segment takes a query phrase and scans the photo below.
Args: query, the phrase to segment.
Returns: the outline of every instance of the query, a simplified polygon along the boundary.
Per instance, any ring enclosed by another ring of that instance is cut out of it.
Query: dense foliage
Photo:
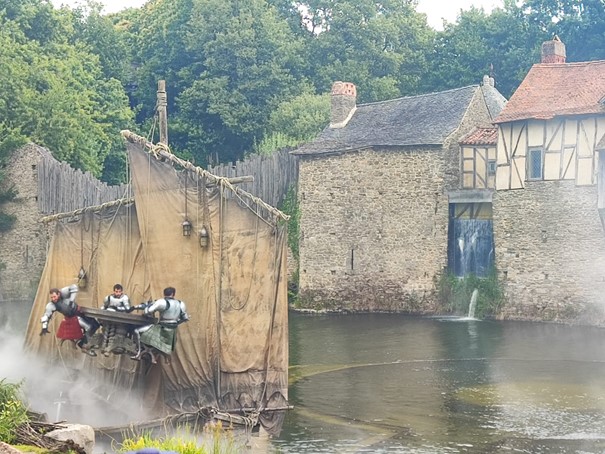
[[[155,448],[163,452],[183,454],[233,454],[241,452],[246,449],[243,445],[243,443],[235,438],[231,427],[224,428],[220,421],[217,423],[209,423],[205,426],[200,438],[199,434],[195,434],[189,426],[179,427],[174,435],[165,437],[152,436],[150,433],[136,434],[126,437],[118,447],[117,452],[134,452],[146,449]]]
[[[252,151],[309,141],[327,124],[329,113],[328,91],[335,80],[351,81],[358,86],[358,102],[369,102],[480,83],[484,74],[493,75],[502,94],[510,97],[532,64],[538,61],[541,42],[557,34],[567,46],[569,62],[605,58],[605,0],[503,0],[503,5],[490,13],[474,8],[461,12],[457,20],[438,31],[428,26],[425,15],[416,12],[416,0],[352,0],[345,2],[333,0],[150,0],[142,7],[104,16],[101,4],[93,0],[76,9],[54,8],[48,0],[0,0],[0,72],[6,88],[0,93],[0,161],[6,140],[32,140],[50,149],[57,157],[113,183],[124,181],[125,160],[119,130],[138,127],[144,136],[154,131],[157,80],[167,80],[170,145],[174,151],[203,165],[235,160]]]
[[[0,382],[0,441],[10,444],[14,442],[16,437],[16,429],[23,424],[29,421],[27,413],[27,409],[23,403],[21,393],[20,384],[12,384],[3,379]]]
[[[76,11],[54,9],[49,3],[38,0],[2,0],[0,4],[0,78],[5,85],[0,93],[0,120],[5,134],[18,135],[50,149],[58,159],[66,161],[97,176],[101,176],[105,159],[111,153],[124,148],[119,134],[120,129],[129,126],[132,116],[127,97],[119,80],[105,76],[98,56],[79,38],[76,31],[81,22]]]
[[[280,209],[285,213],[291,217],[287,222],[288,232],[287,245],[293,256],[295,265],[299,263],[299,250],[300,228],[300,210],[299,203],[295,186],[291,186],[288,191]],[[294,304],[298,303],[297,299],[300,273],[299,267],[294,271],[292,277],[288,282],[288,297],[289,303]]]
[[[494,270],[486,277],[478,277],[474,275],[469,275],[462,278],[457,277],[451,274],[446,274],[442,275],[437,285],[439,293],[439,299],[443,307],[444,311],[460,315],[465,315],[469,313],[472,296],[474,290],[478,290],[474,314],[476,318],[488,318],[496,315],[504,301],[504,294],[498,280],[496,269]]]

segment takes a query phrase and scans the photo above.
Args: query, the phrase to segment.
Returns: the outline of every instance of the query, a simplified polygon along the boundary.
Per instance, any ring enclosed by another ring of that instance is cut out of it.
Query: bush
[[[199,443],[188,427],[178,429],[176,436],[161,438],[163,437],[153,437],[150,433],[146,433],[129,438],[125,438],[118,449],[119,453],[134,452],[147,448],[155,448],[161,451],[167,451],[182,454],[233,454],[241,452],[243,448],[235,442],[231,431],[228,432],[223,429],[221,422],[214,424],[207,424],[204,429],[204,435]]]
[[[27,409],[21,398],[21,383],[17,384],[8,383],[3,379],[0,383],[0,441],[10,444],[16,440],[16,431],[19,426],[28,422],[29,420],[27,413]]]
[[[264,137],[259,143],[255,142],[253,148],[253,153],[266,156],[270,156],[277,151],[286,148],[292,148],[304,142],[304,140],[294,138],[280,132],[276,132]]]
[[[460,278],[450,273],[443,274],[438,285],[440,303],[447,312],[464,315],[468,313],[470,303],[473,291],[477,288],[478,292],[475,314],[475,317],[480,318],[492,317],[497,314],[504,300],[504,295],[497,278],[497,274],[494,269],[487,277],[479,277],[474,275],[470,275]]]
[[[300,211],[297,196],[296,185],[291,185],[280,208],[284,213],[290,216],[287,226],[288,228],[288,235],[287,244],[293,255],[297,265],[296,269],[288,283],[288,301],[293,304],[297,303],[299,280],[299,233],[300,229],[299,225],[300,215]]]

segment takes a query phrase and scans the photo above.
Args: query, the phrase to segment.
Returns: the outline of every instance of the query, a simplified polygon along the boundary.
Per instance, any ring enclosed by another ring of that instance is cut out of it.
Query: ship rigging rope
[[[283,247],[279,247],[280,243],[278,240],[278,233],[274,237],[274,248],[276,255],[276,259],[274,262],[278,265],[276,275],[274,275],[275,279],[274,292],[274,301],[271,316],[271,321],[267,338],[267,346],[265,352],[265,365],[264,372],[265,376],[263,382],[264,382],[258,409],[259,412],[264,410],[264,403],[266,396],[269,367],[269,361],[273,337],[273,331],[279,298],[279,288],[281,279],[282,261],[284,260],[283,253]]]
[[[140,146],[149,153],[154,155],[156,159],[163,157],[170,160],[175,163],[194,172],[204,175],[213,183],[227,188],[237,195],[240,199],[245,198],[260,206],[277,219],[281,219],[287,221],[291,217],[268,204],[261,199],[233,185],[227,177],[223,177],[217,176],[201,168],[197,167],[190,162],[183,160],[172,153],[167,145],[162,143],[154,144],[150,142],[143,137],[137,135],[127,130],[120,132],[125,139]],[[248,207],[251,211],[255,212],[245,201],[244,206]]]
[[[81,224],[81,256],[82,262],[81,266],[83,267],[83,239],[84,231],[91,231],[91,251],[90,258],[87,269],[84,270],[88,274],[96,259],[100,244],[102,243],[102,222],[98,222],[97,233],[97,241],[95,246],[93,227],[95,214],[94,210],[86,210],[86,208],[82,214]],[[105,232],[108,235],[114,224],[116,218],[125,199],[123,198],[118,200],[117,207],[114,212]],[[90,217],[90,221],[88,227],[86,227],[86,219],[87,213]],[[93,295],[97,294],[93,291]],[[126,195],[127,188],[124,195]],[[102,213],[102,210],[98,211]]]
[[[196,174],[196,188],[198,201],[196,211],[196,221],[197,225],[200,225],[200,204],[199,200],[200,196],[200,176]],[[196,276],[201,276],[200,270],[201,250],[200,252],[200,248],[196,249]],[[195,297],[197,301],[201,301],[200,288],[200,280],[196,279],[195,293]],[[202,227],[204,224],[202,220]]]
[[[145,301],[151,299],[151,294],[144,295],[148,288],[151,293],[151,287],[149,283],[149,278],[150,274],[148,261],[146,256],[144,263],[143,281],[144,285],[142,291],[142,296]],[[146,190],[146,197],[147,201],[145,204],[145,219],[149,220],[149,209],[151,173],[151,157],[148,153],[147,181]],[[154,135],[158,120],[157,104],[156,103],[154,120],[149,132],[147,140],[153,140]],[[144,250],[148,250],[148,244],[149,240],[148,227],[149,222],[144,222],[144,245],[143,243]]]
[[[216,391],[217,402],[221,400],[221,350],[220,346],[222,345],[220,328],[222,324],[222,288],[223,266],[223,244],[224,222],[224,189],[222,185],[220,187],[219,210],[219,263],[218,282],[216,288],[217,299],[215,303],[217,314],[216,313],[217,321],[217,344],[219,347],[217,351]]]

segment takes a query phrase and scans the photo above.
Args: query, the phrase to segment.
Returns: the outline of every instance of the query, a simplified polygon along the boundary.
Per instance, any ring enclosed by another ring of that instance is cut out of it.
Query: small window
[[[530,149],[528,157],[528,180],[539,180],[543,179],[543,149]]]
[[[487,164],[487,169],[489,177],[490,176],[494,176],[496,173],[496,169],[497,165],[496,164],[496,160],[489,160]]]

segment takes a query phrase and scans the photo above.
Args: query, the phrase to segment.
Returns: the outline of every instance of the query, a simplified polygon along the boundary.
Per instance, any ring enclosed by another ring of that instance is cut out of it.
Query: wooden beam
[[[167,100],[166,87],[165,80],[158,80],[157,101],[157,110],[159,118],[159,131],[160,137],[159,142],[163,144],[168,145],[168,132],[167,109]]]
[[[75,210],[71,212],[60,213],[43,217],[39,222],[46,223],[56,221],[61,219],[73,217],[81,215],[87,211],[97,212],[102,210],[106,208],[134,203],[134,197],[130,197],[108,202],[100,205],[87,207]]]
[[[225,177],[229,182],[231,184],[239,184],[243,183],[254,182],[254,177],[251,175],[247,176],[245,176],[233,177],[229,178]],[[214,186],[217,184],[215,183],[211,183],[206,185],[207,187]]]

